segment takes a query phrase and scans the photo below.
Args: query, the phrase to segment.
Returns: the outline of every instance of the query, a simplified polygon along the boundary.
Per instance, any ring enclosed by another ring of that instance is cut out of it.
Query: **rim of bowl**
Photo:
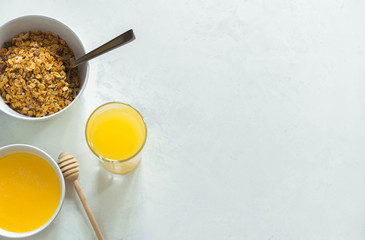
[[[52,118],[55,117],[71,107],[80,97],[85,89],[88,82],[89,70],[89,66],[90,68],[89,62],[87,62],[83,64],[87,65],[86,66],[86,72],[83,85],[80,89],[76,97],[69,105],[57,112],[53,114],[47,116],[41,117],[31,117],[24,115],[20,114],[22,115],[13,114],[12,112],[17,113],[19,113],[10,108],[12,111],[11,113],[3,111],[1,107],[0,109],[1,111],[6,114],[13,117],[24,120],[37,121],[43,120],[47,120]],[[42,18],[46,20],[49,20],[57,22],[68,30],[74,35],[76,39],[80,44],[82,50],[86,55],[86,51],[84,46],[81,40],[78,36],[69,26],[62,22],[54,18],[42,15],[23,15],[25,16],[18,17],[6,22],[0,26],[0,29],[4,27],[6,25],[15,21],[17,21],[24,18],[35,17]],[[0,95],[0,101],[4,101]]]
[[[21,150],[21,149],[32,150],[39,153],[42,157],[46,161],[50,164],[56,173],[58,177],[60,183],[61,189],[61,194],[57,209],[56,210],[52,216],[45,224],[38,228],[34,230],[27,232],[22,232],[20,233],[7,231],[3,229],[0,229],[0,236],[11,238],[22,238],[31,236],[36,234],[40,232],[49,226],[54,220],[58,215],[63,205],[65,194],[65,184],[64,179],[62,173],[57,164],[57,163],[51,156],[41,149],[31,145],[25,144],[9,144],[11,145],[7,145],[0,148],[0,154],[5,150],[15,148]]]
[[[85,137],[87,144],[89,148],[97,158],[98,158],[105,161],[114,163],[117,162],[119,163],[128,161],[134,158],[139,154],[141,153],[146,143],[148,135],[147,125],[142,115],[137,109],[130,105],[125,103],[116,101],[111,101],[113,102],[108,102],[103,104],[99,106],[92,112],[88,118],[85,128]],[[132,155],[132,156],[125,159],[118,160],[114,159],[109,159],[98,154],[90,145],[88,138],[87,130],[89,122],[95,113],[101,108],[111,104],[120,104],[131,108],[132,109],[140,116],[144,126],[145,130],[144,132],[145,136],[143,142],[141,146],[136,153]]]

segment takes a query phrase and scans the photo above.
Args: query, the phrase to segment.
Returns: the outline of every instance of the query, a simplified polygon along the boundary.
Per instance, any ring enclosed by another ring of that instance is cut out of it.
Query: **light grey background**
[[[1,1],[0,23],[26,14],[39,14],[53,17],[70,26],[79,36],[89,51],[132,27],[137,37],[135,42],[92,61],[89,83],[80,101],[58,118],[43,123],[31,123],[13,119],[0,113],[0,146],[15,143],[27,143],[42,148],[56,158],[61,151],[68,151],[77,157],[81,166],[80,183],[106,239],[247,239],[251,240],[320,239],[365,239],[365,2],[358,0],[247,0],[207,1],[197,0],[163,1],[131,0],[113,1],[34,1]],[[87,118],[94,108],[108,101],[121,101],[131,104],[141,111],[148,125],[149,135],[142,162],[136,171],[126,176],[111,175],[101,168],[87,146],[84,137],[84,129]],[[31,239],[91,239],[95,236],[72,186],[68,185],[64,207],[56,220],[48,229]]]

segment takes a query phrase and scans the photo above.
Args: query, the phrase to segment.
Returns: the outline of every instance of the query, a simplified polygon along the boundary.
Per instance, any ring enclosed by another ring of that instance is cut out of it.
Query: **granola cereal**
[[[66,42],[57,35],[55,36],[50,32],[45,33],[38,30],[34,32],[21,33],[18,37],[12,39],[11,44],[4,44],[4,46],[11,45],[0,50],[0,72],[1,76],[0,83],[0,94],[4,101],[13,109],[21,114],[33,117],[41,117],[53,114],[61,110],[71,103],[79,91],[80,81],[77,67],[71,70],[69,78],[66,77],[70,67],[70,62],[74,57],[73,51],[67,46]]]

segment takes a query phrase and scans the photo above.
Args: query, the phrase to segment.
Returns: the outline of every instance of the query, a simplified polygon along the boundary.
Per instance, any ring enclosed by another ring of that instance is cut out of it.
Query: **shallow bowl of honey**
[[[23,144],[14,144],[5,146],[0,148],[0,236],[12,238],[21,238],[30,236],[40,232],[48,226],[57,216],[62,206],[65,194],[65,185],[63,176],[55,160],[44,151],[36,147]]]

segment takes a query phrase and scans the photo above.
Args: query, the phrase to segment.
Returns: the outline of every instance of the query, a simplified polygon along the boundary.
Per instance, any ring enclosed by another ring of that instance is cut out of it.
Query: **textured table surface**
[[[77,156],[81,166],[80,183],[106,239],[182,239],[310,240],[321,239],[365,239],[365,2],[358,0],[235,0],[127,1],[34,1],[9,1],[1,4],[0,24],[21,15],[38,14],[53,17],[67,24],[78,34],[88,51],[133,27],[137,38],[135,42],[91,61],[91,71],[88,85],[81,99],[67,112],[53,120],[37,123],[16,120],[0,113],[0,146],[15,143],[26,143],[42,148],[55,158],[64,150]],[[84,129],[87,118],[94,108],[108,101],[121,101],[131,104],[141,111],[148,125],[149,135],[142,162],[136,171],[125,176],[113,175],[103,170],[88,148],[84,138]],[[71,185],[67,185],[67,192],[63,207],[59,215],[49,228],[30,239],[94,239],[94,234],[80,203]]]

